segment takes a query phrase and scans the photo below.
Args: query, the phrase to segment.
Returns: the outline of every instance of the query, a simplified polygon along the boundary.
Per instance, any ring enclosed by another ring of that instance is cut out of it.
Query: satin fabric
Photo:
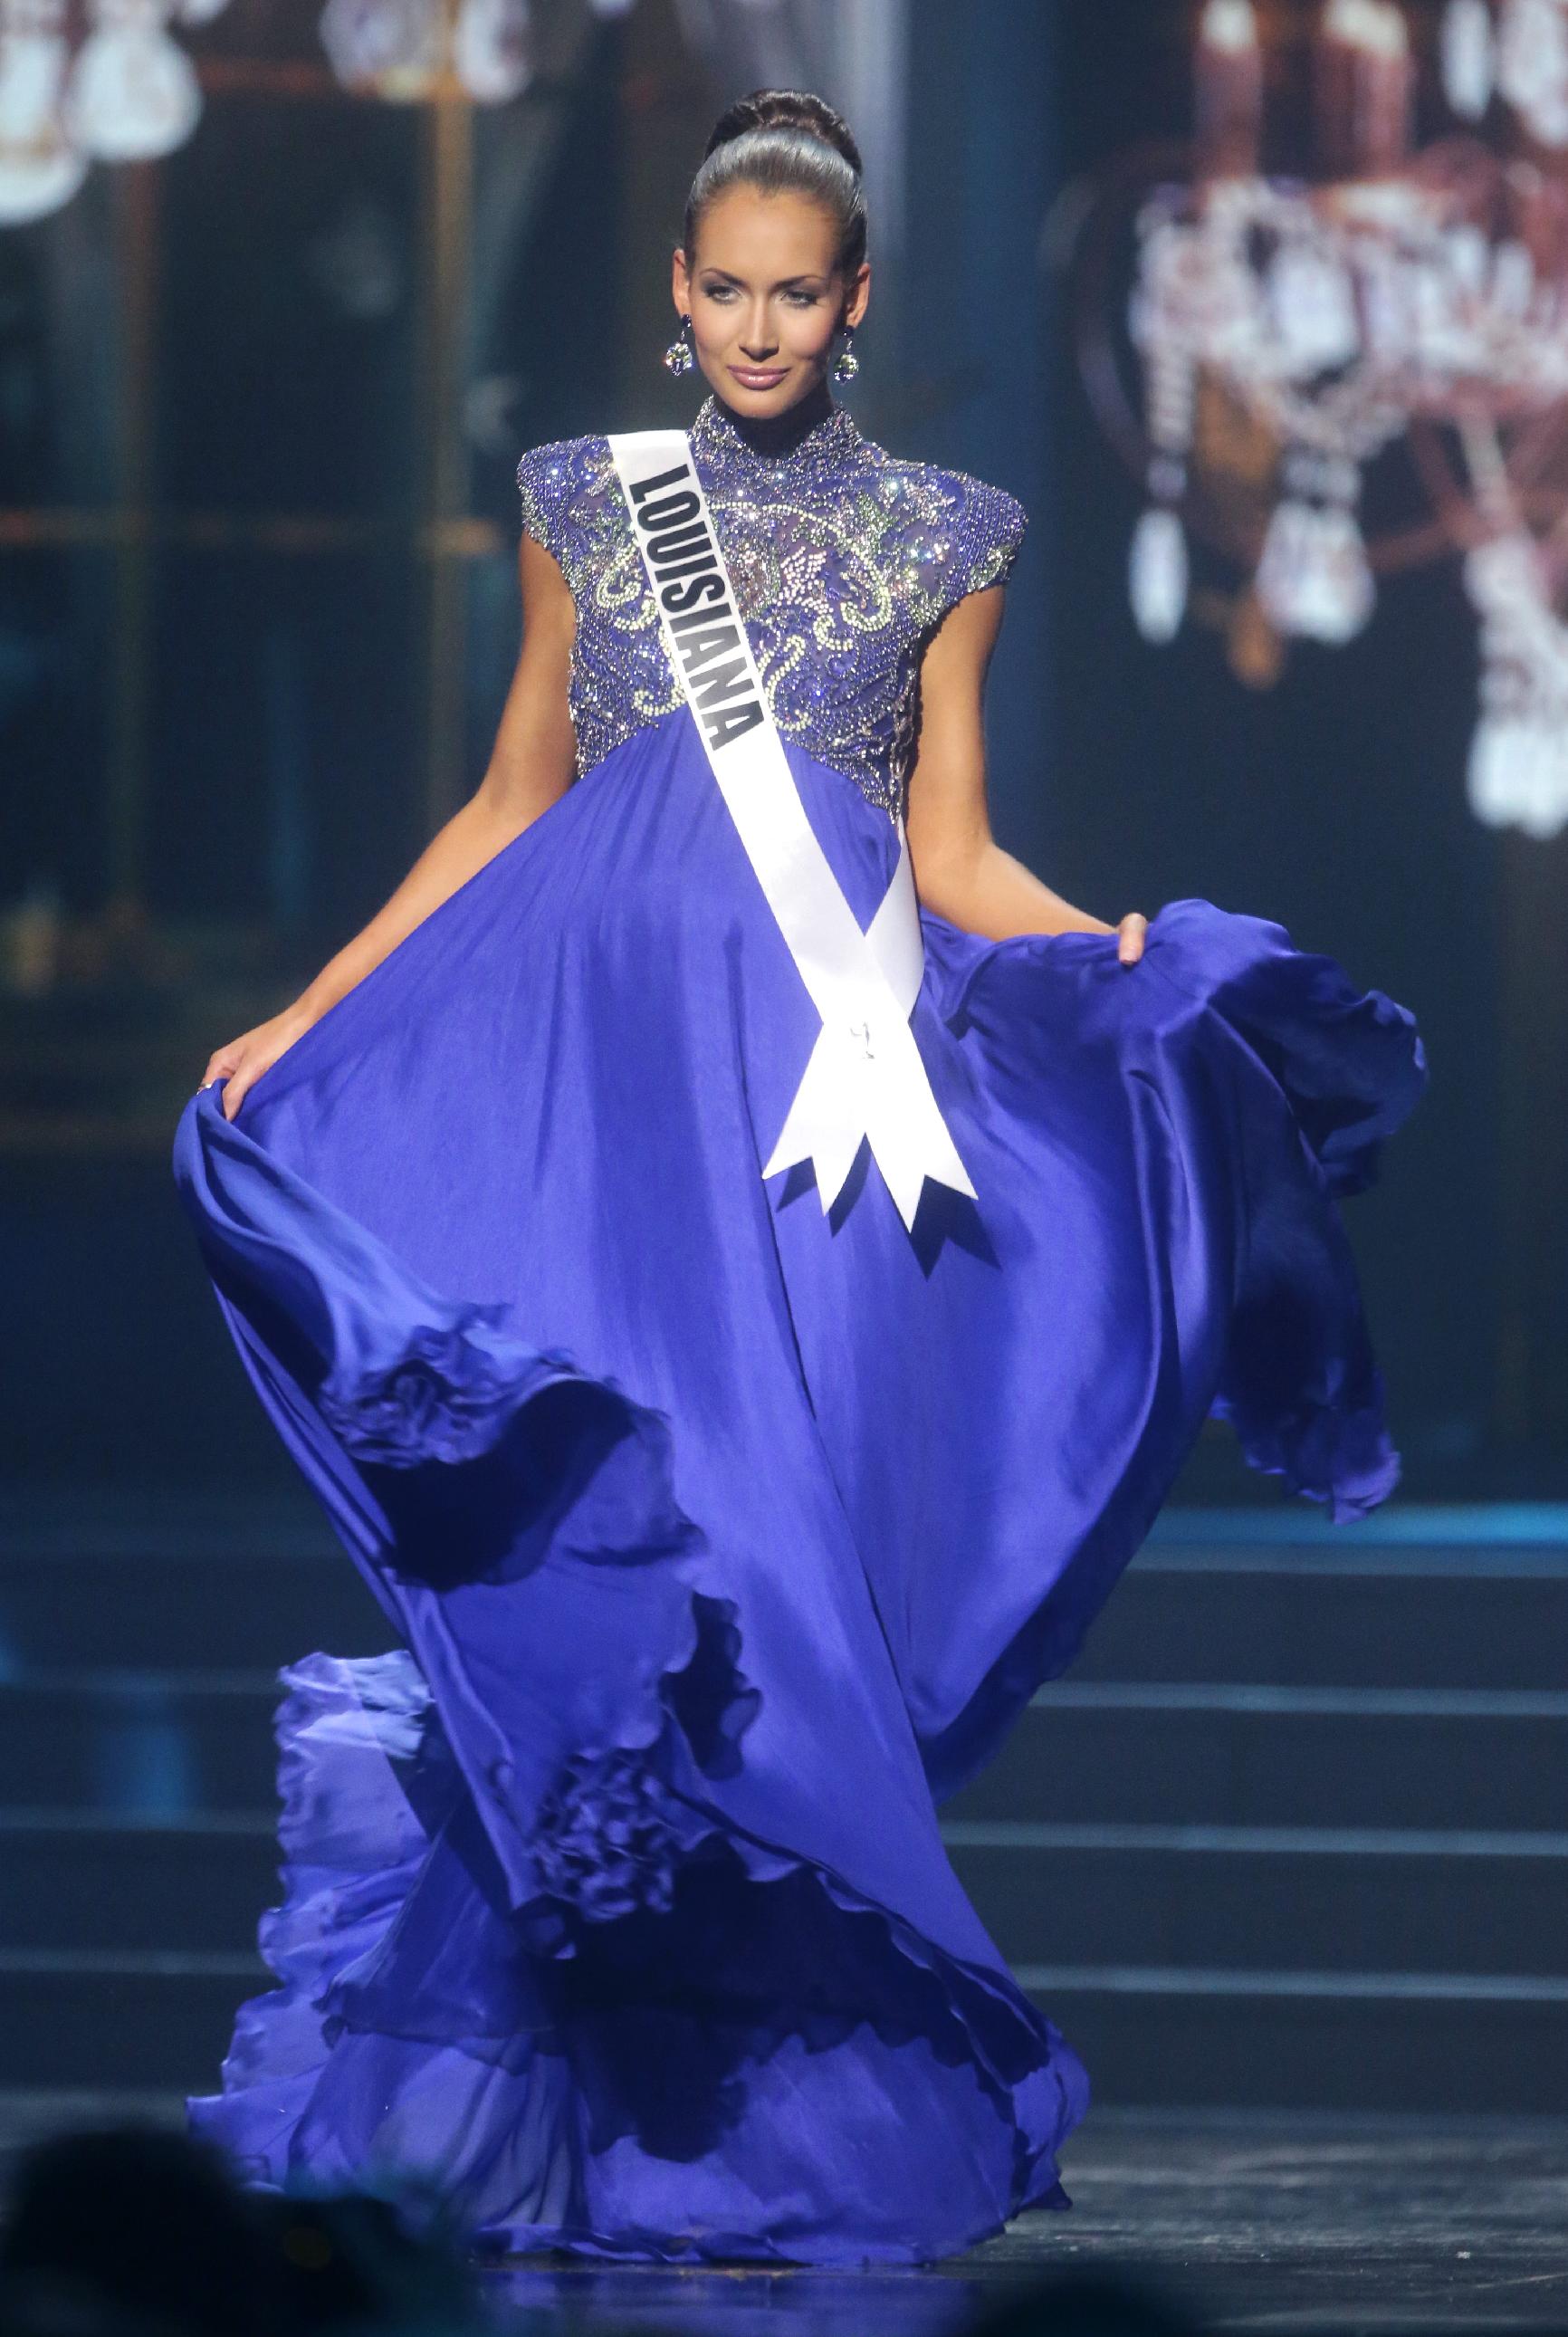
[[[1345,1518],[1381,1500],[1398,1475],[1336,1198],[1364,1184],[1425,1076],[1410,1016],[1267,924],[1184,900],[1154,918],[1143,963],[1120,966],[1113,936],[978,940],[922,910],[927,975],[911,1029],[979,1198],[930,1186],[911,1233],[865,1149],[825,1218],[804,1166],[766,1184],[760,1174],[820,1027],[683,708],[618,748],[440,907],[263,1075],[229,1123],[214,1084],[184,1107],[174,1168],[226,1317],[259,1396],[404,1641],[391,1658],[312,1655],[290,1670],[279,1718],[286,1891],[261,1939],[280,1986],[241,2009],[221,2091],[190,2108],[254,2183],[423,2173],[487,2244],[671,2260],[924,2261],[977,2240],[1027,2205],[1066,2205],[1055,2156],[1087,2101],[1079,2058],[1015,1984],[945,1860],[935,1804],[985,1761],[1037,1685],[1068,1663],[1213,1407],[1232,1415],[1250,1458]],[[810,822],[863,926],[893,875],[897,832],[850,779],[788,747]]]

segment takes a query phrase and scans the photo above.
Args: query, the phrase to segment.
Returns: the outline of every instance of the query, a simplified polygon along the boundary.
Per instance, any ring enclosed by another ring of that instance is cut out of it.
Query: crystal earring
[[[833,361],[830,373],[834,383],[844,384],[853,380],[860,369],[860,361],[853,349],[854,327],[844,327],[842,346]]]
[[[683,376],[691,370],[695,362],[690,316],[684,316],[676,337],[664,353],[663,362],[673,376]]]

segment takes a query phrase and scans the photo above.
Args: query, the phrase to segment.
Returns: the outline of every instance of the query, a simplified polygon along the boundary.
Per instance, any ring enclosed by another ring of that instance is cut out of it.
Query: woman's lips
[[[742,386],[754,390],[767,389],[776,386],[787,376],[788,368],[755,368],[731,365],[728,368],[734,376]]]

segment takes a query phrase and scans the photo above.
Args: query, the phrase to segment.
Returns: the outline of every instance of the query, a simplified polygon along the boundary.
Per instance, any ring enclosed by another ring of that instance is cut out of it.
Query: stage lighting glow
[[[67,135],[90,157],[110,161],[147,160],[172,152],[191,133],[202,108],[197,78],[188,58],[168,34],[162,0],[93,0],[92,28],[73,65],[64,93],[63,118]]]
[[[23,223],[59,209],[79,190],[92,161],[143,161],[165,155],[187,140],[202,111],[195,69],[170,32],[169,0],[91,0],[86,36],[73,57],[65,0],[0,0],[0,224]],[[181,14],[189,23],[216,14],[225,0],[183,0]]]
[[[1163,166],[1142,183],[1124,166],[1135,274],[1125,315],[1135,396],[1105,325],[1105,280],[1080,302],[1085,379],[1112,435],[1138,464],[1151,502],[1135,533],[1128,584],[1136,624],[1150,641],[1170,640],[1186,611],[1189,529],[1250,569],[1232,638],[1237,669],[1250,680],[1272,678],[1280,660],[1257,655],[1256,630],[1339,646],[1365,631],[1374,614],[1377,572],[1458,552],[1480,623],[1485,674],[1468,797],[1478,818],[1544,836],[1568,826],[1568,628],[1557,610],[1568,574],[1568,0],[1453,0],[1444,21],[1442,94],[1476,129],[1414,146],[1416,55],[1398,0],[1325,0],[1314,18],[1310,168],[1291,178],[1263,171],[1264,48],[1271,25],[1247,0],[1207,0],[1194,45],[1197,141],[1186,176]],[[1417,523],[1368,537],[1362,518],[1364,474],[1402,448],[1424,505]],[[1088,211],[1079,244],[1107,254],[1109,199]]]
[[[453,64],[463,85],[477,101],[486,103],[502,103],[520,94],[531,77],[529,11],[525,0],[463,0],[453,34]]]
[[[1450,107],[1464,119],[1477,120],[1487,111],[1495,83],[1495,47],[1491,13],[1486,0],[1451,0],[1442,29],[1442,61],[1446,93]]]
[[[0,0],[0,223],[22,223],[44,216],[65,203],[82,184],[88,167],[86,157],[72,143],[58,116],[70,54],[63,30],[64,0]]]
[[[1562,0],[1508,0],[1499,21],[1496,46],[1496,80],[1499,93],[1518,113],[1534,138],[1552,147],[1568,146],[1568,8]]]
[[[335,74],[345,86],[403,103],[430,96],[442,69],[445,40],[443,12],[439,0],[327,0],[320,23],[320,38]]]

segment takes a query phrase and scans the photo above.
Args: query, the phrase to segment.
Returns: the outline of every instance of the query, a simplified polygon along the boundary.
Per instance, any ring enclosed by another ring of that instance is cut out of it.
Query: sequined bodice
[[[918,727],[918,676],[921,651],[944,614],[959,598],[1006,578],[1026,527],[1023,509],[1008,494],[961,473],[895,458],[862,435],[845,409],[835,406],[784,453],[759,454],[719,401],[710,396],[693,424],[690,442],[775,719],[783,734],[848,776],[889,813],[902,809]],[[590,436],[550,443],[524,454],[517,472],[524,528],[555,556],[573,593],[577,617],[570,691],[581,774],[634,733],[682,704],[606,438]]]

